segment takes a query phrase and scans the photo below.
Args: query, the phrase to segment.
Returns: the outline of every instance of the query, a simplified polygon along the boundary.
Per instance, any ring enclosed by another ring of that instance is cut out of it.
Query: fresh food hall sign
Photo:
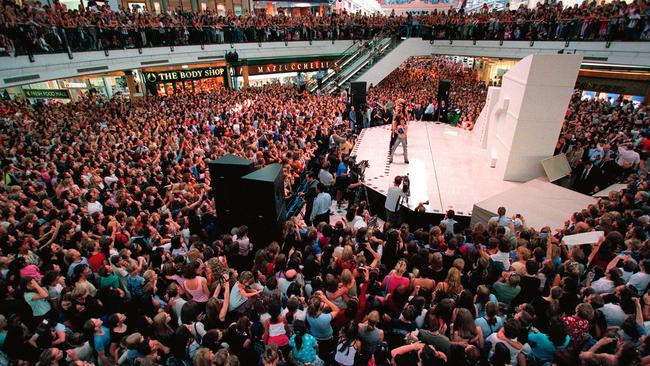
[[[26,98],[30,98],[53,99],[70,99],[70,95],[67,89],[23,89]]]
[[[336,61],[310,61],[306,62],[293,62],[289,63],[253,65],[238,67],[238,75],[242,75],[244,67],[248,68],[249,75],[269,74],[294,72],[311,71],[315,71],[321,69],[328,69],[334,67]]]
[[[151,83],[180,81],[187,80],[193,80],[206,78],[219,77],[224,75],[225,71],[225,67],[212,67],[210,68],[191,69],[181,70],[175,70],[160,72],[144,72],[144,77],[147,82]]]

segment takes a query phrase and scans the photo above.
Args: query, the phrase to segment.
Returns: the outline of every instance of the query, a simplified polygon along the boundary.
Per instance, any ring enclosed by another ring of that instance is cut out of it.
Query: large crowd
[[[382,124],[387,122],[395,101],[399,101],[404,104],[407,120],[435,120],[445,122],[467,129],[472,129],[485,103],[487,88],[483,83],[478,81],[475,69],[468,65],[463,64],[462,58],[443,57],[433,58],[411,58],[390,74],[375,87],[370,87],[368,95],[372,125]],[[444,105],[441,100],[437,99],[439,84],[441,80],[448,80],[450,84],[450,90],[448,100],[449,105]]]
[[[311,95],[291,86],[270,85],[236,91],[137,98],[132,101],[91,95],[70,104],[31,104],[19,99],[0,103],[0,145],[3,151],[0,202],[0,365],[277,365],[544,365],[638,365],[650,362],[650,293],[649,206],[646,155],[649,142],[647,108],[620,101],[583,101],[578,94],[572,99],[558,147],[577,166],[593,156],[590,144],[603,147],[603,159],[618,165],[614,179],[627,183],[626,187],[571,215],[562,228],[527,227],[525,218],[503,208],[487,223],[464,228],[451,210],[442,221],[423,228],[374,224],[366,203],[355,192],[359,182],[358,166],[349,161],[353,138],[345,120],[351,108],[344,96]],[[222,229],[211,196],[207,161],[228,153],[248,158],[259,168],[275,162],[284,165],[285,197],[303,196],[307,203],[304,214],[286,219],[280,242],[256,242],[246,226]],[[472,115],[461,99],[485,93],[469,72],[448,59],[412,60],[397,73],[405,85],[402,89],[392,78],[372,89],[368,98],[387,107],[386,122],[416,118],[413,107],[428,102],[435,88],[415,96],[410,93],[414,84],[452,78],[452,104]],[[564,235],[597,230],[605,231],[598,243],[569,247],[561,241]],[[348,208],[345,216],[331,224],[328,204],[334,199]]]
[[[303,16],[291,17],[284,14],[269,16],[262,13],[255,15],[220,14],[213,10],[195,12],[179,9],[170,9],[159,14],[148,11],[137,11],[129,9],[114,9],[90,0],[85,8],[69,9],[56,0],[50,5],[44,5],[40,2],[4,2],[0,7],[0,46],[3,54],[12,55],[59,52],[194,44],[337,39],[369,39],[380,33],[432,37],[438,39],[562,40],[650,40],[650,29],[647,0],[640,0],[629,3],[617,0],[603,4],[586,1],[579,5],[563,7],[561,1],[550,5],[539,3],[533,10],[521,5],[518,9],[490,10],[486,7],[477,12],[467,13],[462,9],[452,9],[446,12],[421,13],[396,16],[350,14],[346,13],[321,16]]]

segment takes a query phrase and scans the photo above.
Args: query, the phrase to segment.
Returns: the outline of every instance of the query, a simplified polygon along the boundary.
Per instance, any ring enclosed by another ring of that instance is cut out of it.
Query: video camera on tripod
[[[410,180],[408,172],[406,175],[402,176],[402,191],[408,196],[412,195],[411,194],[410,189]]]
[[[357,172],[360,181],[364,181],[365,179],[365,171],[369,166],[369,161],[367,160],[361,160],[360,162],[356,162],[356,156],[350,156],[349,161],[350,166]]]

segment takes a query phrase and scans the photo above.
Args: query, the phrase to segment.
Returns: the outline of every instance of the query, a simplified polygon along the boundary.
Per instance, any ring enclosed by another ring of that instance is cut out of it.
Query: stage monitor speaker
[[[564,153],[555,156],[545,159],[541,161],[542,166],[550,182],[554,182],[570,175],[572,171],[571,167]]]
[[[284,222],[286,213],[286,207],[284,197],[284,191],[283,170],[282,165],[275,163],[267,166],[242,177],[241,184],[244,193],[240,198],[240,204],[243,206],[252,241],[259,248],[264,247],[272,241],[277,241],[281,239],[282,226]]]
[[[239,199],[244,193],[240,180],[241,177],[250,173],[253,171],[253,162],[247,159],[229,154],[221,157],[215,160],[210,161],[208,165],[210,174],[212,193],[215,200],[215,204],[220,228],[224,231],[228,231],[234,226],[245,224],[242,212],[242,205]]]
[[[452,81],[444,79],[446,80],[440,80],[438,88],[437,100],[440,105],[440,101],[444,100],[446,105],[449,105],[449,95],[451,86],[451,82]]]

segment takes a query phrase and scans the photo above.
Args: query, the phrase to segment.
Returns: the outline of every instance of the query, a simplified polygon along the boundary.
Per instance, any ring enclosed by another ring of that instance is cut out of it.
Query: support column
[[[248,66],[242,66],[243,71],[242,69],[243,83],[245,88],[249,87],[249,73]]]
[[[137,94],[137,88],[134,76],[133,74],[128,74],[130,75],[126,75],[127,88],[128,88],[130,98],[133,100],[135,97],[136,92]]]

